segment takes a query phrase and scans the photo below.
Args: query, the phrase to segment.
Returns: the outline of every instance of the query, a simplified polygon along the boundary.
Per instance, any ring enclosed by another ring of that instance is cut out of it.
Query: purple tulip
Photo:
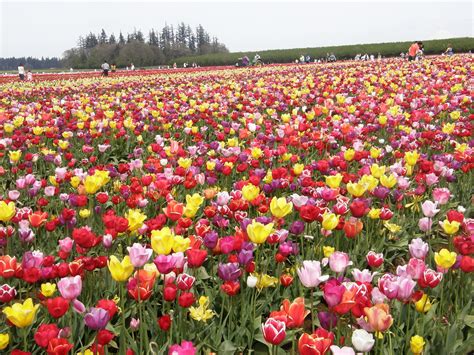
[[[242,272],[240,268],[238,263],[230,263],[222,264],[224,263],[219,263],[218,268],[218,275],[222,280],[227,281],[234,281],[236,280],[241,276]]]
[[[85,314],[84,319],[84,321],[87,327],[94,330],[100,330],[105,328],[110,318],[109,313],[105,310],[101,308],[97,308],[93,307],[89,310],[89,312]]]

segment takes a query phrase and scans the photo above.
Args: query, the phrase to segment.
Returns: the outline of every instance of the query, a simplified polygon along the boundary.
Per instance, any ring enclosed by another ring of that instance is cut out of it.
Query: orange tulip
[[[164,213],[167,217],[173,221],[177,221],[183,215],[184,209],[184,204],[178,202],[174,200],[171,200],[165,209],[163,209]]]
[[[287,299],[283,300],[282,305],[279,311],[274,311],[270,313],[270,318],[274,318],[280,320],[284,322],[288,328],[298,328],[302,326],[304,322],[305,317],[311,312],[305,309],[304,298],[302,297],[297,297],[292,303]]]
[[[38,211],[28,216],[31,226],[36,228],[40,226],[47,220],[48,214],[47,212],[42,212]]]
[[[0,256],[0,276],[4,278],[9,278],[13,277],[17,269],[17,262],[16,257],[11,257],[8,255],[4,255],[6,256]]]
[[[393,322],[393,318],[389,313],[389,306],[386,304],[377,304],[371,307],[364,307],[364,311],[367,317],[369,325],[374,329],[374,331],[382,332],[386,330],[391,326]]]

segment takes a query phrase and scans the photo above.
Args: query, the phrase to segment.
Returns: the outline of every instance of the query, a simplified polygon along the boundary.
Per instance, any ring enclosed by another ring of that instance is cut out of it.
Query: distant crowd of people
[[[407,52],[400,53],[400,57],[409,61],[417,61],[422,59],[424,55],[424,44],[420,41],[415,41],[410,46]],[[326,53],[326,57],[320,58],[316,58],[312,61],[310,55],[302,55],[294,61],[301,64],[315,62],[313,63],[335,62],[337,59],[334,53]],[[262,65],[263,63],[259,54],[257,53],[252,61],[246,56],[239,58],[239,62],[235,65],[237,66]],[[33,74],[31,70],[26,70],[24,64],[20,63],[18,67],[18,73],[20,81],[33,81]],[[101,66],[102,76],[109,76],[109,71],[113,73],[118,69],[115,63],[110,64],[106,60]],[[375,54],[364,54],[358,53],[353,59],[357,61],[375,61]],[[452,56],[454,52],[452,45],[448,44],[447,49],[441,54],[444,56]],[[183,63],[183,68],[197,68],[200,66],[194,62],[190,66],[187,62]],[[133,63],[129,63],[131,64],[124,69],[134,71],[135,67]],[[157,67],[160,69],[170,69],[170,65]],[[382,56],[379,52],[376,60],[381,60]],[[177,70],[177,65],[175,62],[172,67]],[[73,68],[69,69],[72,73]]]

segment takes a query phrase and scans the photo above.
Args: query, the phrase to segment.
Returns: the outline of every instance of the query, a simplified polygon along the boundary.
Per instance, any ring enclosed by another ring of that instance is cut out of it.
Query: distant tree
[[[103,30],[102,28],[101,33],[99,36],[99,40],[98,38],[99,44],[106,44],[108,39],[107,40],[107,36],[106,33],[104,29]]]
[[[118,66],[127,66],[133,62],[136,67],[153,65],[154,59],[154,53],[150,45],[133,40],[129,43],[128,43],[121,48],[117,61]]]
[[[86,36],[85,41],[85,48],[87,49],[91,49],[97,45],[98,45],[98,40],[96,36],[92,33],[90,33]]]
[[[139,41],[137,42],[144,43],[145,41],[145,39],[143,33],[139,30],[134,32],[134,40]]]
[[[117,42],[115,37],[113,33],[112,33],[109,38],[108,43],[111,44],[116,44]]]
[[[150,30],[148,38],[148,44],[152,46],[159,46],[159,40],[157,35],[155,31],[153,29],[151,30]]]
[[[121,31],[120,30],[119,39],[118,43],[121,45],[124,45],[125,43],[125,39]]]

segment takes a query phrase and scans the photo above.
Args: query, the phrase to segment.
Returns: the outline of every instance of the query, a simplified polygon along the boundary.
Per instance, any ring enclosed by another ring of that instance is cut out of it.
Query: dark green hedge
[[[327,53],[334,53],[338,59],[348,59],[353,58],[358,53],[363,54],[367,53],[377,55],[379,52],[383,57],[399,56],[401,52],[407,52],[411,42],[395,42],[391,43],[362,44],[313,48],[306,48],[267,50],[258,52],[265,63],[286,63],[293,62],[302,55],[310,55],[311,59],[325,57]],[[237,62],[239,57],[247,56],[252,59],[256,52],[237,52],[233,53],[223,53],[198,56],[181,57],[174,60],[180,67],[184,62],[191,63],[195,62],[201,66],[233,65]],[[466,52],[474,50],[474,38],[467,37],[465,38],[457,38],[423,41],[425,49],[425,54],[440,54],[445,51],[448,44],[451,44],[455,52]]]

